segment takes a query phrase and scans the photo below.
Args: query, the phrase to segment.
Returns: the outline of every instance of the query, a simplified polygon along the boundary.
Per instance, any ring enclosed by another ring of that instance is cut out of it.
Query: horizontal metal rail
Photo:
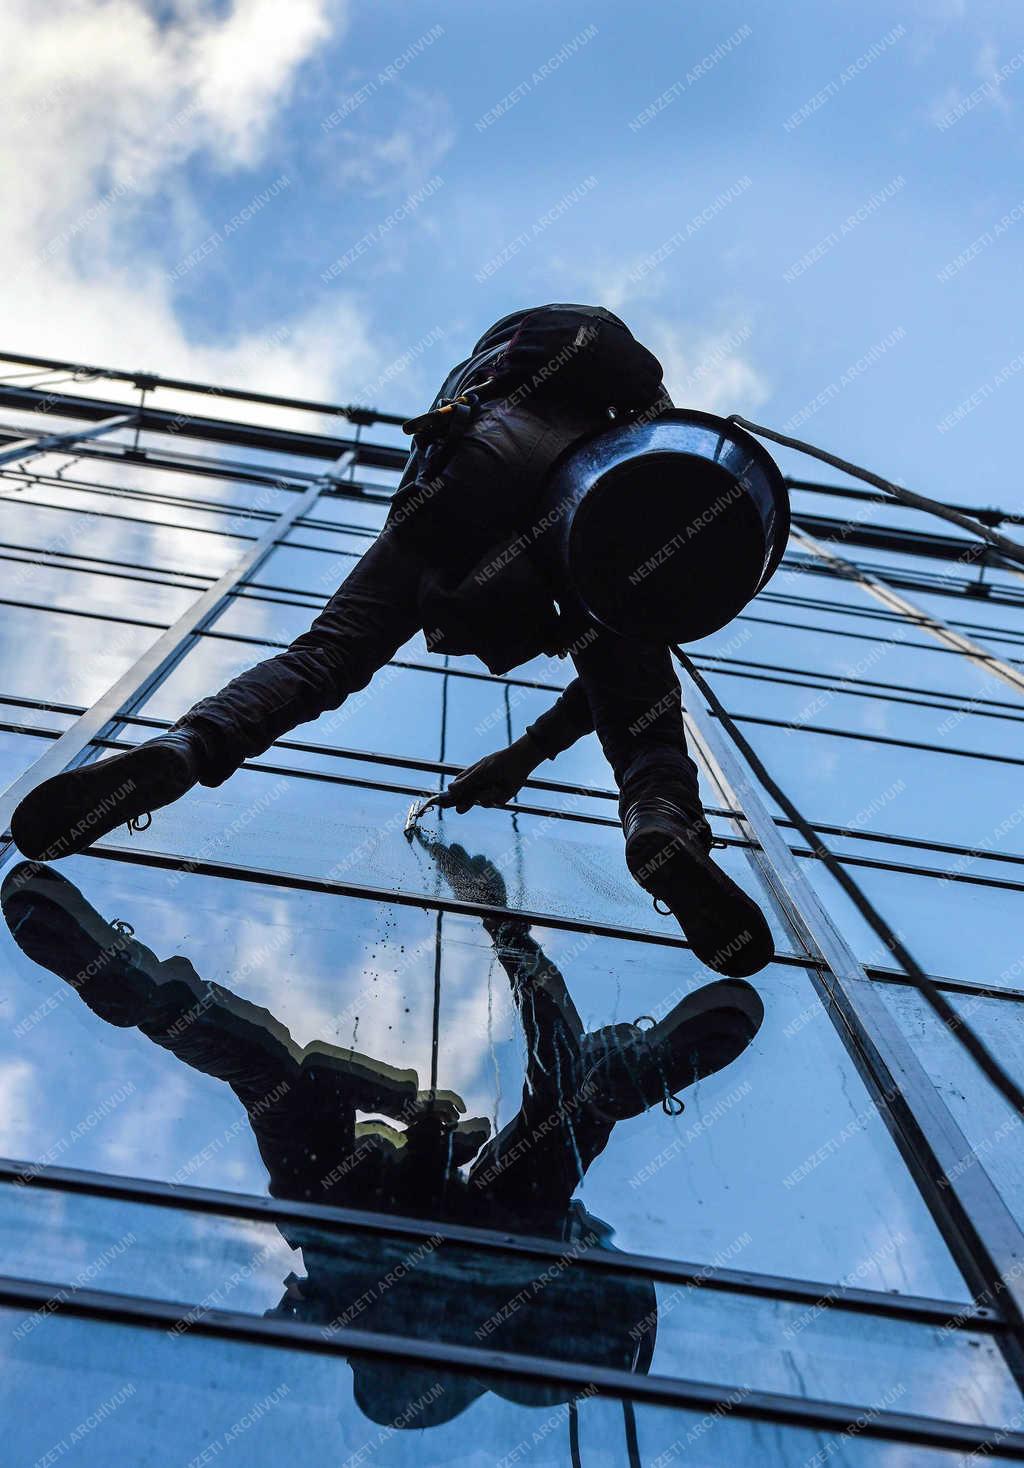
[[[967,1332],[995,1333],[1007,1327],[998,1310],[970,1302],[910,1295],[734,1269],[596,1247],[574,1249],[567,1259],[564,1241],[500,1228],[467,1225],[443,1219],[311,1203],[49,1165],[0,1157],[0,1184],[183,1212],[268,1223],[314,1226],[329,1236],[351,1233],[410,1239],[434,1239],[488,1255],[510,1255],[546,1262],[560,1259],[567,1268],[597,1274],[647,1279],[688,1288],[728,1293]]]
[[[119,414],[103,420],[86,429],[76,429],[59,433],[34,435],[11,443],[0,450],[0,468],[15,462],[42,453],[62,449],[73,449],[76,444],[86,440],[95,439],[135,423],[137,415],[132,412]]]
[[[146,371],[131,371],[93,366],[45,357],[0,352],[0,360],[47,370],[77,372],[92,378],[100,378],[128,383],[142,391],[148,392],[160,389],[213,396],[218,399],[249,402],[255,404],[290,408],[322,415],[347,417],[361,424],[383,423],[399,425],[406,420],[400,415],[381,413],[362,407],[346,407],[326,402],[255,392],[251,390],[218,386],[193,380],[162,376]]]
[[[1024,866],[1024,853],[990,850],[904,834],[847,827],[817,820],[807,819],[814,832],[866,843],[896,846],[979,861]],[[277,740],[272,748],[334,759],[348,760],[421,773],[454,777],[466,767],[461,763],[284,738]],[[605,801],[617,801],[617,792],[611,789],[531,777],[522,788]],[[86,707],[0,692],[0,705],[69,714],[76,717],[86,712]],[[118,719],[120,724],[158,731],[170,728],[170,720],[149,715],[125,714]],[[10,731],[55,738],[60,731],[45,730],[36,725],[9,724]],[[706,806],[707,815],[724,819],[737,813],[720,806]],[[794,822],[778,815],[772,819],[780,829],[796,829]],[[427,793],[425,786],[391,787],[419,795]],[[608,824],[608,819],[593,815],[581,817],[597,824]],[[514,801],[505,808],[511,811],[528,810]],[[531,812],[551,814],[546,807],[529,807]],[[310,772],[291,766],[288,773],[299,775]],[[110,741],[118,747],[130,747],[127,741]],[[938,875],[946,875],[940,868],[928,869]],[[901,869],[907,864],[897,862],[890,864]],[[842,861],[846,859],[846,853],[837,853]],[[246,762],[246,767],[255,767],[254,762]],[[459,670],[447,670],[453,676]],[[555,814],[565,814],[554,807]]]
[[[998,1425],[984,1426],[896,1412],[866,1404],[839,1403],[724,1385],[618,1370],[597,1365],[340,1327],[326,1332],[323,1327],[203,1307],[95,1290],[0,1276],[0,1304],[132,1327],[158,1328],[173,1339],[181,1339],[174,1327],[188,1326],[183,1334],[348,1358],[361,1357],[431,1368],[435,1371],[467,1373],[499,1385],[510,1378],[556,1388],[579,1387],[579,1392],[654,1406],[747,1419],[886,1442],[904,1442],[927,1447],[988,1453],[996,1449],[1002,1457],[1024,1462],[1024,1435]]]

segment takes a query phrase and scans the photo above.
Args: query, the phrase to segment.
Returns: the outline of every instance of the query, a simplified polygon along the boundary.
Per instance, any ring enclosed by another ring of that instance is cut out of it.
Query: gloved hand
[[[496,807],[504,805],[513,799],[536,767],[546,757],[526,734],[507,747],[483,758],[460,773],[436,803],[445,809],[454,806],[457,813],[464,813],[474,806]]]

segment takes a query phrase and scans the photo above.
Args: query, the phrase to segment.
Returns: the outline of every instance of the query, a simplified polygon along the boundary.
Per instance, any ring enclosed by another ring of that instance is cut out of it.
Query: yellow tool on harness
[[[450,420],[460,417],[471,418],[479,406],[480,392],[492,382],[494,378],[488,378],[472,389],[467,389],[441,406],[408,420],[402,424],[402,431],[408,435],[433,434],[451,426]]]

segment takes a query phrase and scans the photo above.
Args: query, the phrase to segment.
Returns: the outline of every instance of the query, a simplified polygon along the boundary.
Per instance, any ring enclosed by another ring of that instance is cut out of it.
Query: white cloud
[[[0,1114],[2,1131],[0,1137],[5,1153],[10,1156],[28,1155],[38,1143],[33,1131],[33,1122],[38,1119],[39,1111],[38,1085],[34,1067],[24,1059],[11,1059],[0,1063]]]
[[[215,0],[175,0],[171,13],[159,22],[134,0],[8,0],[0,12],[0,88],[7,110],[0,145],[5,194],[0,240],[0,266],[7,288],[2,348],[313,396],[365,380],[380,356],[360,309],[340,291],[332,291],[317,309],[207,346],[196,342],[178,316],[165,255],[136,243],[155,214],[166,223],[164,241],[182,239],[184,250],[225,221],[207,218],[189,187],[184,166],[193,160],[226,172],[250,168],[262,188],[281,172],[270,155],[273,129],[304,65],[344,24],[343,0],[239,1],[226,8]],[[343,359],[346,379],[339,384],[336,369]]]
[[[678,405],[720,414],[749,413],[770,397],[769,383],[745,355],[744,348],[752,332],[748,324],[739,321],[734,327],[714,332],[692,330],[667,324],[645,331],[635,328],[642,339],[658,356],[664,368],[666,387]]]
[[[748,414],[771,396],[771,384],[753,363],[749,345],[754,337],[752,324],[734,309],[732,324],[712,327],[705,322],[683,321],[666,301],[656,271],[636,281],[627,266],[604,265],[586,273],[588,298],[621,316],[637,337],[660,358],[668,391],[678,405],[721,414],[736,412]],[[719,303],[711,307],[719,321],[730,314]]]
[[[429,178],[456,140],[451,104],[443,96],[407,86],[400,91],[391,88],[393,122],[386,131],[377,132],[360,125],[331,134],[330,141],[335,182],[342,185],[356,184],[367,193],[389,198],[402,189],[413,189]],[[361,114],[356,114],[357,125],[361,120]]]

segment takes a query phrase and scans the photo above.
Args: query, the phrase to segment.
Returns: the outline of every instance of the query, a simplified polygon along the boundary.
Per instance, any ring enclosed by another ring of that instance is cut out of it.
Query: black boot
[[[181,797],[197,782],[202,748],[198,736],[185,730],[172,730],[127,752],[100,761],[73,768],[43,782],[20,802],[11,819],[11,832],[20,852],[34,860],[55,860],[77,853],[124,822],[133,830],[141,818]]]
[[[622,818],[626,844],[626,861],[632,875],[643,888],[672,911],[700,961],[720,973],[737,979],[757,972],[774,958],[774,945],[769,927],[759,907],[710,857],[712,833],[705,820],[665,797],[646,795],[624,806]]]
[[[603,1027],[584,1036],[583,1051],[589,1066],[581,1091],[587,1106],[598,1115],[616,1121],[628,1119],[659,1103],[672,1115],[683,1109],[676,1093],[684,1087],[729,1065],[747,1048],[763,1021],[763,1005],[754,987],[740,980],[723,980],[703,986],[678,1004],[663,1020],[641,1030],[638,1023]]]

